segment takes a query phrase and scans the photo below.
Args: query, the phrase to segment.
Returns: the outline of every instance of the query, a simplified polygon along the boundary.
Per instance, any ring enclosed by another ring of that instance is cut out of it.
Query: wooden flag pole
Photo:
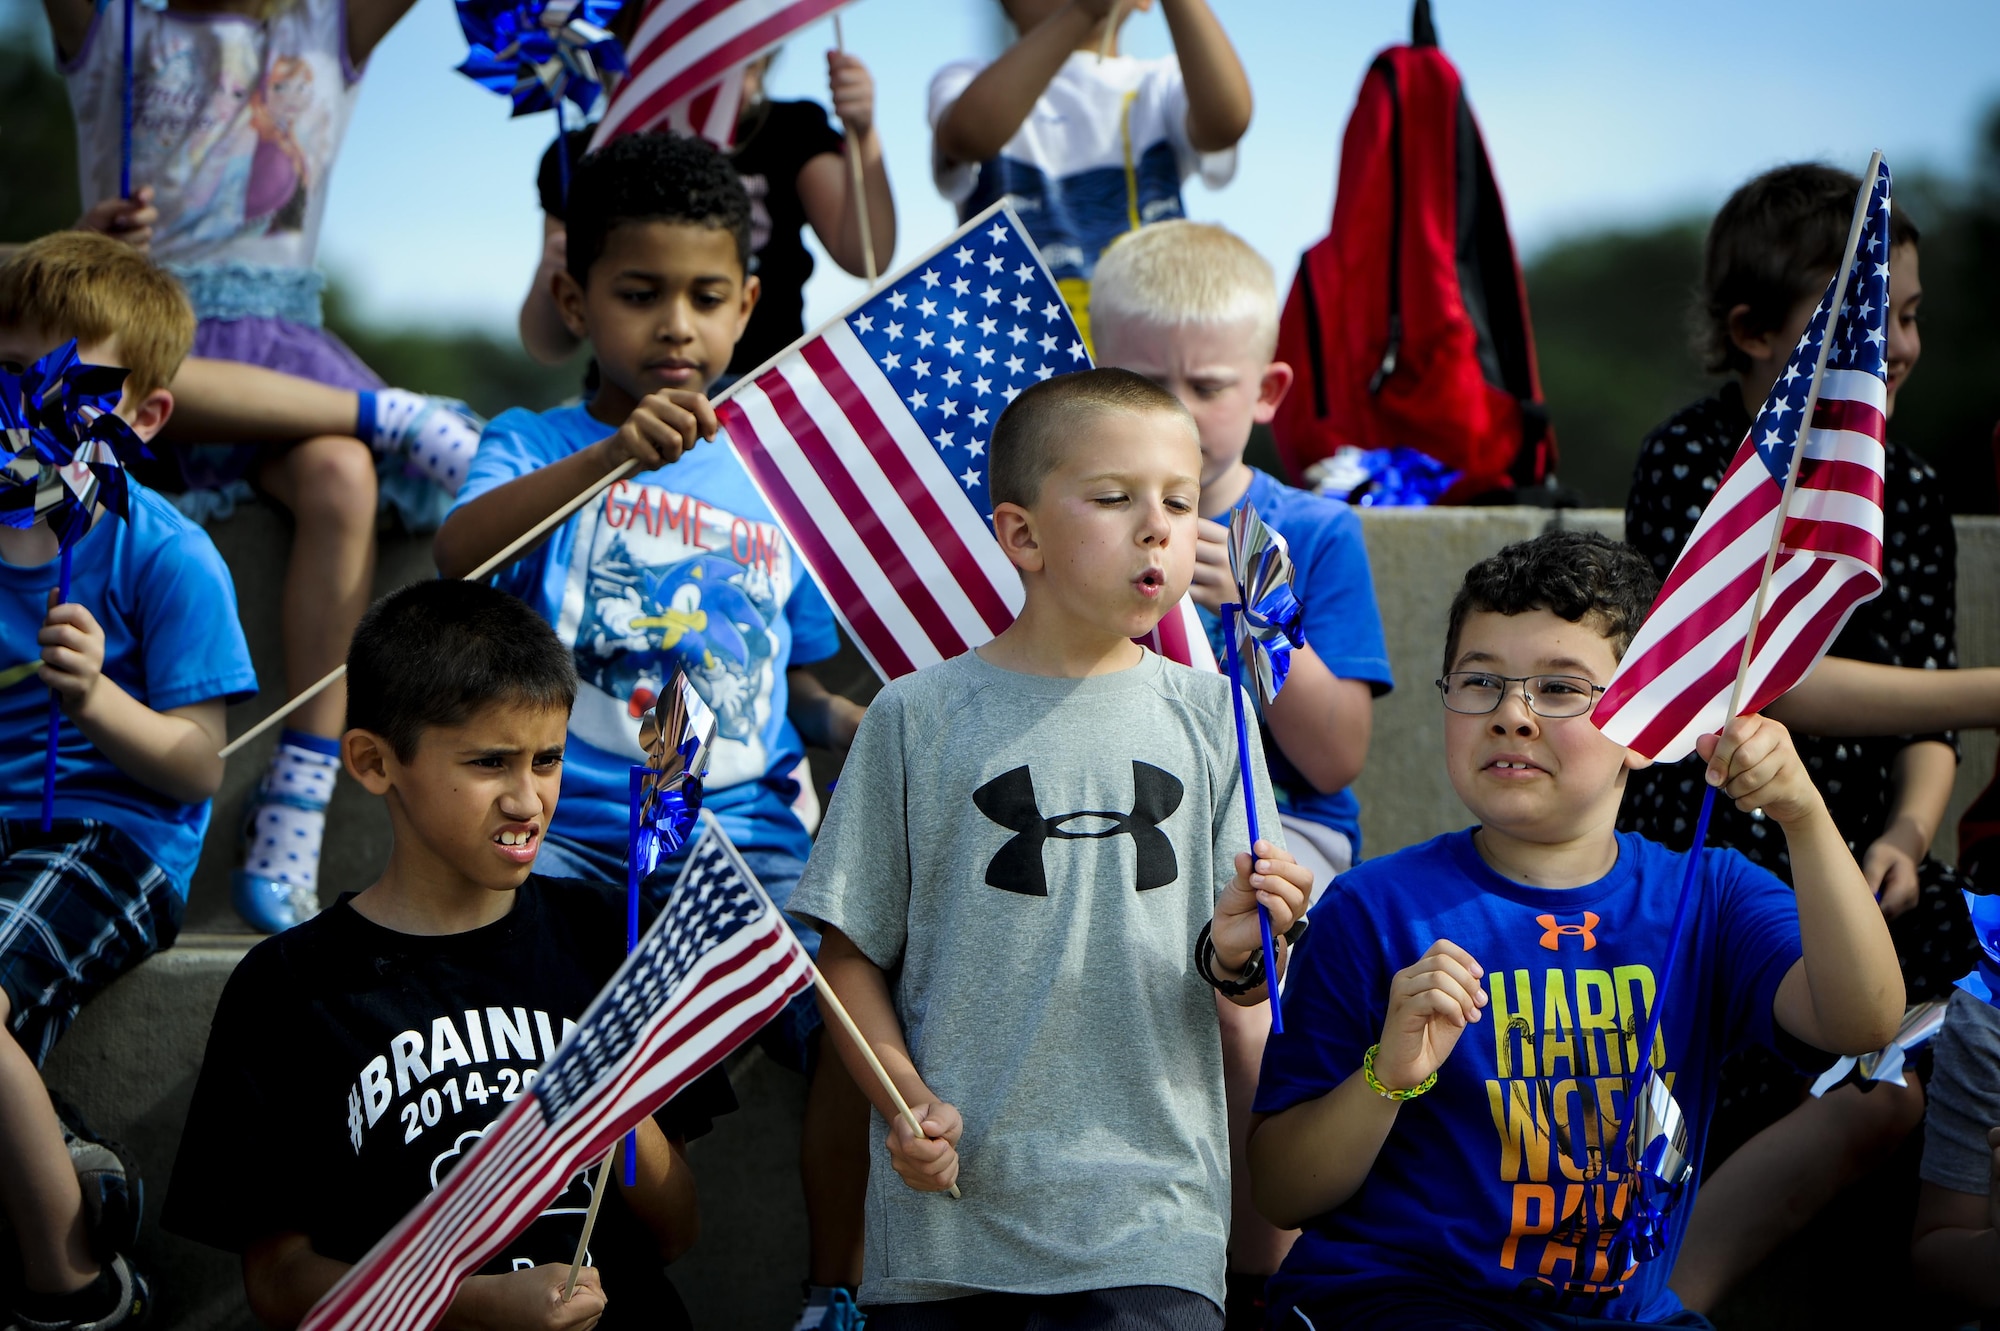
[[[813,969],[814,984],[821,999],[862,1054],[873,1074],[896,1107],[899,1116],[919,1139],[927,1137],[913,1111],[864,1036],[815,963]],[[959,1189],[954,1183],[949,1189],[949,1195],[956,1200],[962,1196]]]
[[[1777,516],[1764,564],[1724,725],[1738,716],[1747,692],[1758,629],[1765,609],[1792,497],[1805,463],[1805,451],[1834,335],[1845,303],[1847,283],[1883,157],[1879,149],[1872,154],[1856,200],[1838,274],[1836,287],[1804,406],[1792,465],[1788,466]]]
[[[867,198],[860,144],[850,124],[846,146],[851,188],[859,227],[867,282],[872,289],[878,279],[878,269]],[[832,18],[836,51],[845,54],[844,41],[840,15],[836,12]]]
[[[606,1154],[598,1171],[591,1201],[587,1211],[562,1298],[565,1303],[572,1297],[587,1252],[588,1246],[606,1189],[610,1184],[611,1169],[618,1152],[618,1145],[615,1141]]]

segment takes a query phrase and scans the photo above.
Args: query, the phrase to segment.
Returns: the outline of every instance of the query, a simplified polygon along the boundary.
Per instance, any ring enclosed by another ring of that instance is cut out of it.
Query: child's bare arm
[[[582,343],[563,321],[553,292],[552,279],[566,264],[566,225],[561,219],[543,215],[544,247],[531,284],[523,300],[517,320],[519,335],[524,348],[537,362],[547,365],[558,364],[576,352]]]
[[[1288,760],[1317,790],[1328,794],[1344,789],[1360,775],[1372,740],[1373,690],[1366,681],[1338,678],[1308,646],[1294,650],[1284,688],[1265,710],[1272,737]]]
[[[1945,814],[1956,778],[1958,759],[1950,745],[1935,741],[1918,741],[1901,748],[1893,762],[1891,804],[1881,835],[1864,850],[1860,861],[1864,877],[1886,917],[1893,919],[1916,904],[1920,893],[1919,870]]]
[[[842,1032],[829,1035],[853,1079],[888,1123],[891,1163],[907,1185],[918,1191],[946,1191],[956,1182],[958,1170],[957,1144],[963,1131],[959,1111],[934,1094],[914,1067],[882,970],[837,929],[824,927],[818,963],[823,975],[923,1127],[923,1138],[913,1133],[863,1055]],[[829,1011],[825,1021],[830,1030],[840,1025]]]
[[[1938,670],[1890,666],[1827,655],[1804,680],[1767,708],[1765,713],[1795,731],[1829,737],[1891,736],[2000,726],[2000,667]]]
[[[463,1281],[454,1300],[439,1324],[442,1331],[588,1331],[600,1318],[606,1304],[597,1270],[587,1267],[580,1271],[574,1295],[567,1303],[561,1298],[569,1268],[558,1263],[491,1276],[472,1276]],[[242,1260],[246,1299],[261,1324],[279,1331],[295,1327],[351,1266],[315,1253],[306,1234],[288,1233],[264,1238],[246,1248]]]
[[[79,603],[57,603],[57,591],[49,591],[49,610],[37,638],[43,653],[38,675],[61,699],[65,714],[107,758],[129,777],[178,802],[194,804],[211,798],[221,784],[223,763],[217,755],[227,736],[225,703],[218,698],[159,712],[140,702],[104,674],[105,633],[90,611]]]
[[[1803,955],[1782,980],[1774,1005],[1774,1016],[1789,1033],[1828,1052],[1858,1055],[1883,1047],[1893,1037],[1904,1008],[1905,994],[1893,943],[1867,883],[1783,727],[1767,717],[1752,715],[1733,719],[1721,736],[1704,736],[1696,745],[1709,764],[1706,778],[1745,812],[1760,808],[1785,830],[1797,902]]]
[[[848,136],[848,152],[860,154],[870,239],[878,272],[887,271],[896,241],[895,203],[887,175],[881,141],[875,126],[875,91],[871,74],[858,58],[839,52],[828,52],[831,103]],[[854,177],[844,156],[829,152],[812,157],[799,171],[795,185],[808,221],[830,257],[851,275],[866,277],[866,252],[862,243],[861,212],[854,194]]]
[[[1961,1192],[1927,1181],[1923,1182],[1912,1238],[1911,1263],[1921,1285],[1976,1308],[1989,1309],[2000,1307],[2000,1126],[1988,1131],[1991,1177],[1987,1196]]]
[[[842,753],[851,746],[865,707],[829,690],[808,667],[794,666],[788,669],[788,716],[807,743]]]
[[[1276,1226],[1290,1229],[1347,1201],[1365,1181],[1398,1115],[1401,1103],[1376,1092],[1358,1069],[1326,1095],[1253,1120],[1249,1149],[1254,1200],[1259,1211]],[[1418,1088],[1449,1056],[1467,1025],[1480,1020],[1488,997],[1480,982],[1484,971],[1467,952],[1447,940],[1438,940],[1416,963],[1395,975],[1374,1066],[1377,1080],[1392,1091]]]
[[[700,440],[714,438],[719,428],[713,408],[703,393],[670,389],[645,398],[615,433],[571,455],[486,492],[451,514],[434,537],[434,559],[443,578],[461,578],[599,480],[631,459],[641,471],[669,465]]]
[[[939,121],[936,131],[936,145],[945,162],[978,163],[994,157],[1019,129],[1065,60],[1109,14],[1114,0],[1072,0],[1020,38],[973,79]]]
[[[667,1137],[654,1119],[647,1118],[636,1129],[638,1152],[635,1185],[625,1186],[622,1158],[612,1167],[629,1207],[653,1234],[663,1261],[671,1262],[688,1252],[699,1235],[699,1214],[695,1184],[681,1144]]]
[[[1221,152],[1234,146],[1248,129],[1253,109],[1252,95],[1244,68],[1206,0],[1163,0],[1163,7],[1187,93],[1189,107],[1187,129],[1190,144],[1197,152]]]
[[[175,407],[162,433],[169,442],[291,443],[318,436],[352,436],[357,429],[357,393],[247,363],[190,357],[181,365],[171,384]]]

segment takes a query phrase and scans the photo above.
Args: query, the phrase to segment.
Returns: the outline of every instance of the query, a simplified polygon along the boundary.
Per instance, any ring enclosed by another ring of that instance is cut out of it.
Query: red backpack
[[[1345,134],[1331,232],[1304,255],[1281,319],[1277,357],[1293,366],[1299,379],[1271,424],[1282,459],[1295,477],[1342,446],[1416,448],[1462,473],[1443,501],[1464,502],[1495,491],[1537,491],[1505,497],[1536,502],[1555,465],[1556,449],[1542,400],[1525,292],[1490,164],[1455,67],[1437,47],[1427,0],[1417,0],[1411,45],[1387,48],[1370,66]]]

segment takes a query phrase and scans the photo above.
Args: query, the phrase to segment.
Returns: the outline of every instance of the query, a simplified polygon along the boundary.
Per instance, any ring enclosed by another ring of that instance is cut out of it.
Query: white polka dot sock
[[[397,388],[389,388],[361,394],[357,428],[378,453],[401,457],[413,472],[439,485],[454,496],[464,480],[485,423],[463,403],[453,399],[428,396]]]
[[[292,891],[300,920],[317,912],[317,876],[325,823],[325,811],[339,768],[338,756],[323,750],[335,742],[287,730],[253,798],[254,808],[247,825],[244,869],[258,877],[286,884]]]

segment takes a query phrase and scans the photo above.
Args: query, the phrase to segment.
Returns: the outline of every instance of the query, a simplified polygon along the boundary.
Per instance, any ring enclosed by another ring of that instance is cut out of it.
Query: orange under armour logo
[[[1593,950],[1596,944],[1595,929],[1601,919],[1596,913],[1584,911],[1582,924],[1559,924],[1554,914],[1537,915],[1536,920],[1545,930],[1539,943],[1542,947],[1549,950],[1558,950],[1560,937],[1568,936],[1581,936],[1584,950]]]

